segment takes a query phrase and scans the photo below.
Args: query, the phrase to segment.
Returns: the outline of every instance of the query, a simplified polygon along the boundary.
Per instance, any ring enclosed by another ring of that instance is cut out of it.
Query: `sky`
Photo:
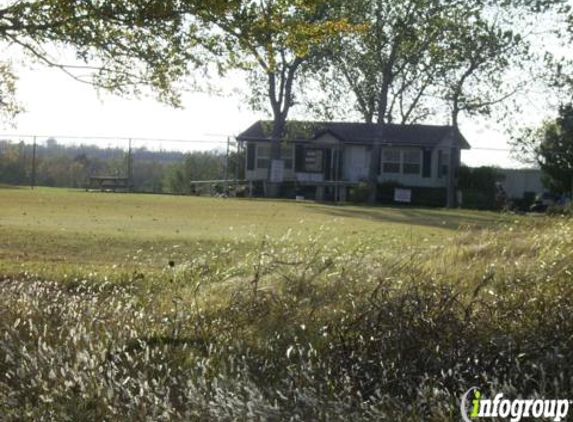
[[[257,120],[269,117],[263,114],[252,112],[244,102],[244,96],[236,95],[219,96],[202,93],[186,93],[183,97],[183,108],[177,109],[159,103],[152,98],[122,98],[97,91],[91,86],[77,82],[59,70],[38,66],[18,69],[18,98],[26,110],[15,120],[15,127],[0,127],[0,135],[19,135],[9,137],[16,140],[25,135],[37,135],[39,143],[52,136],[62,143],[93,143],[103,146],[117,146],[126,147],[127,140],[118,138],[140,138],[133,145],[157,149],[174,149],[186,151],[198,149],[225,148],[226,137],[237,135]],[[462,161],[470,166],[491,165],[502,167],[519,167],[523,165],[510,157],[506,135],[491,122],[463,119],[461,123],[461,131],[472,146],[472,150],[462,152]],[[220,81],[221,85],[241,88],[244,84],[240,76],[236,75],[232,78]],[[90,137],[117,138],[80,140],[73,137]],[[180,140],[201,141],[191,143],[171,142],[166,140]],[[150,142],[141,138],[164,140]],[[440,121],[434,124],[445,124]]]

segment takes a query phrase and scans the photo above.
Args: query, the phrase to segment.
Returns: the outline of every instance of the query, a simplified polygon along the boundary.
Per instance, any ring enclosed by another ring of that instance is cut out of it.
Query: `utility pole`
[[[32,158],[32,162],[31,183],[31,189],[34,189],[36,182],[36,148],[37,146],[36,141],[36,137],[35,135],[33,139]]]
[[[128,147],[128,151],[127,172],[127,191],[129,192],[131,191],[132,183],[132,140],[133,139],[129,138]]]

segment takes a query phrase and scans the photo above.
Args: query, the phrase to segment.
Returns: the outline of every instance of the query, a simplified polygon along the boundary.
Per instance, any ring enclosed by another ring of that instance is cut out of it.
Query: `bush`
[[[490,193],[481,191],[473,190],[462,190],[462,207],[465,208],[485,210],[491,210],[496,208],[495,200],[495,196],[492,196]]]
[[[397,188],[404,188],[404,185],[398,182],[392,181],[382,182],[377,185],[377,198],[379,203],[386,204],[390,204],[394,203],[394,190]]]
[[[573,217],[573,202],[571,202],[567,205],[552,205],[548,207],[546,211],[548,215],[557,216]]]
[[[490,209],[497,209],[496,198],[496,183],[501,182],[504,177],[496,168],[487,166],[473,168],[462,166],[458,169],[458,187],[462,192],[463,197],[462,204],[463,208]]]
[[[283,182],[280,186],[280,197],[282,198],[293,199],[296,197],[297,193],[299,190],[296,184],[296,182]]]
[[[368,202],[369,195],[370,191],[370,185],[366,182],[359,182],[358,186],[354,186],[349,188],[348,199],[349,202],[357,204],[364,204]]]
[[[523,197],[518,199],[514,198],[512,200],[512,209],[519,211],[526,212],[530,211],[531,207],[534,203],[537,195],[535,192],[524,192]]]
[[[413,187],[412,190],[412,204],[417,206],[438,207],[445,207],[447,200],[447,188],[433,188]]]

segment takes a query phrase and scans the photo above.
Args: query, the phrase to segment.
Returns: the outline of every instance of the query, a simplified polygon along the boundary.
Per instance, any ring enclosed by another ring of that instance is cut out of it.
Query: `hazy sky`
[[[155,148],[188,150],[201,148],[224,147],[220,142],[228,136],[237,135],[255,121],[269,116],[252,112],[239,96],[212,96],[205,94],[189,93],[184,96],[183,109],[174,109],[158,103],[153,98],[133,99],[121,98],[104,93],[98,93],[91,86],[79,83],[58,70],[39,66],[32,69],[19,69],[18,97],[26,109],[17,119],[15,128],[3,127],[0,134],[39,135],[39,142],[47,136],[75,136],[174,139],[204,141],[200,143],[146,143],[139,141],[135,144]],[[462,132],[475,150],[462,152],[462,160],[469,165],[487,164],[508,167],[520,166],[518,162],[511,160],[508,151],[487,150],[482,148],[507,148],[504,135],[486,122],[465,120],[460,123]],[[100,145],[125,145],[125,141],[106,140],[89,140]],[[236,75],[234,79],[221,81],[226,86],[241,85],[241,81]],[[61,142],[80,142],[70,139],[59,138]],[[446,122],[439,121],[431,123],[442,124]]]

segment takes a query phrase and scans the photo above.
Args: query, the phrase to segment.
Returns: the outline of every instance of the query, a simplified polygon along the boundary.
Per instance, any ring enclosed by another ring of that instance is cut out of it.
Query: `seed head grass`
[[[126,421],[380,421],[459,421],[459,398],[469,387],[478,386],[486,397],[501,392],[511,397],[573,398],[572,352],[573,348],[573,221],[566,218],[533,218],[439,210],[377,209],[284,203],[182,198],[162,198],[164,217],[184,205],[197,208],[213,203],[221,214],[267,207],[268,217],[220,236],[220,227],[205,236],[193,231],[155,241],[149,232],[161,231],[156,226],[143,233],[134,228],[120,235],[107,234],[112,249],[93,249],[93,256],[70,248],[74,238],[81,250],[97,237],[82,234],[56,236],[50,247],[40,244],[57,232],[59,218],[46,218],[45,237],[21,239],[22,218],[3,219],[0,227],[10,246],[2,249],[0,299],[0,419],[8,421]],[[108,195],[44,191],[38,196],[58,204],[82,197],[108,209],[110,224],[122,225],[113,212],[124,197],[128,207],[144,204],[140,195],[123,195],[107,204]],[[32,204],[36,194],[14,190]],[[8,262],[16,252],[23,255],[17,265]],[[50,261],[50,255],[66,257],[66,262]],[[227,215],[226,226],[239,226]],[[458,222],[436,223],[449,217]]]

